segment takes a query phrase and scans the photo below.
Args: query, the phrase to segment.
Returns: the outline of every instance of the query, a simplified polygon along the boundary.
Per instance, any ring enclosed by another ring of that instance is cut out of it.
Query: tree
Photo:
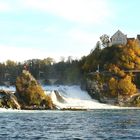
[[[118,84],[118,81],[113,77],[112,76],[108,83],[109,88],[110,92],[109,90],[110,93],[108,93],[112,95],[110,96],[115,96],[115,98],[118,94],[118,86],[117,88]]]
[[[125,96],[129,96],[135,94],[137,90],[136,91],[136,87],[132,82],[132,78],[131,77],[127,75],[125,78],[121,79],[118,83],[118,93]]]
[[[82,67],[84,71],[85,70],[87,72],[96,71],[99,64],[100,64],[99,59],[101,52],[101,46],[99,40],[96,44],[95,49],[91,51],[91,52],[86,58],[86,60],[84,57],[85,61]]]
[[[6,65],[10,67],[10,66],[13,67],[11,66],[16,66],[17,65],[16,62],[9,60],[7,60],[6,63]]]
[[[23,107],[26,106],[31,106],[35,105],[39,108],[42,103],[42,101],[46,100],[46,103],[49,103],[44,105],[46,105],[45,109],[46,108],[50,108],[50,110],[53,106],[51,98],[47,95],[46,96],[42,88],[37,82],[33,76],[27,71],[24,70],[20,76],[18,78],[17,76],[16,85],[16,96],[17,96],[19,101],[22,105]]]
[[[51,65],[55,63],[55,60],[53,58],[49,57],[46,58],[41,61],[44,65]]]
[[[105,34],[103,34],[100,38],[101,42],[104,47],[108,47],[110,42],[109,36]]]

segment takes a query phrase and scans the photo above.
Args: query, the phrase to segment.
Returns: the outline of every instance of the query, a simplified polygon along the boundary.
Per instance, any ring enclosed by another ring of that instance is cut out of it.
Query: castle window
[[[118,41],[122,41],[122,38],[118,38]]]

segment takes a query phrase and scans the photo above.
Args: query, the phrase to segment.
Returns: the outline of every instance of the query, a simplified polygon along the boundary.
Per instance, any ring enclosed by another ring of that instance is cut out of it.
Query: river
[[[26,139],[24,140],[31,139],[39,139],[44,140],[48,139],[53,140],[109,140],[117,140],[115,139],[132,140],[132,139],[139,140],[140,138],[140,120],[139,118],[140,114],[140,110],[114,110],[110,109],[108,110],[104,110],[82,111],[18,111],[10,110],[6,112],[4,111],[0,111],[0,139],[16,139],[20,140]]]
[[[83,91],[77,86],[43,86],[44,90],[48,90],[46,94],[50,94],[53,100],[59,108],[74,107],[86,108],[90,110],[84,111],[59,111],[61,110],[53,111],[32,111],[4,109],[0,109],[0,139],[17,139],[21,140],[26,139],[24,140],[31,139],[41,139],[47,140],[45,139],[56,140],[95,140],[109,140],[124,139],[129,140],[136,139],[134,140],[140,139],[140,118],[139,120],[140,113],[140,109],[122,108],[117,108],[113,106],[102,104],[96,101],[91,99],[89,95],[84,91]],[[15,90],[14,87],[10,87],[10,89]],[[0,88],[6,89],[4,86]],[[55,94],[54,90],[58,91]]]

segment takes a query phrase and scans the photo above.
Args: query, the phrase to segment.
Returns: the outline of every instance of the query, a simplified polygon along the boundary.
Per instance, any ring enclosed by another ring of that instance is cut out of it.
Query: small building
[[[137,39],[140,40],[140,35],[137,35]]]
[[[136,39],[134,38],[127,38],[127,41],[134,41]]]
[[[126,45],[127,41],[127,35],[123,34],[119,29],[111,38],[111,44],[114,45],[120,45],[118,44],[122,45]]]

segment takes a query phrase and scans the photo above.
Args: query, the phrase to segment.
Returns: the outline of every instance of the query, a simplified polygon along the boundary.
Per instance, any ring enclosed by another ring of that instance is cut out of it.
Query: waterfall
[[[47,91],[47,95],[48,93],[52,99],[53,102],[58,108],[63,109],[71,109],[69,108],[74,109],[113,109],[118,108],[120,107],[105,104],[101,103],[98,102],[98,101],[91,98],[86,91],[82,91],[79,86],[61,86],[55,87],[56,86],[52,87],[51,87],[49,91]],[[45,87],[45,89],[49,89],[49,87]]]
[[[59,85],[61,86],[43,86],[43,90],[44,89],[46,94],[50,96],[53,102],[53,103],[57,108],[62,109],[120,109],[120,107],[110,105],[101,103],[96,100],[92,99],[87,92],[80,89],[80,86],[63,86]],[[7,87],[1,87],[1,88],[6,90],[15,91],[15,88],[13,87],[5,88]],[[122,107],[121,108],[122,110]]]

